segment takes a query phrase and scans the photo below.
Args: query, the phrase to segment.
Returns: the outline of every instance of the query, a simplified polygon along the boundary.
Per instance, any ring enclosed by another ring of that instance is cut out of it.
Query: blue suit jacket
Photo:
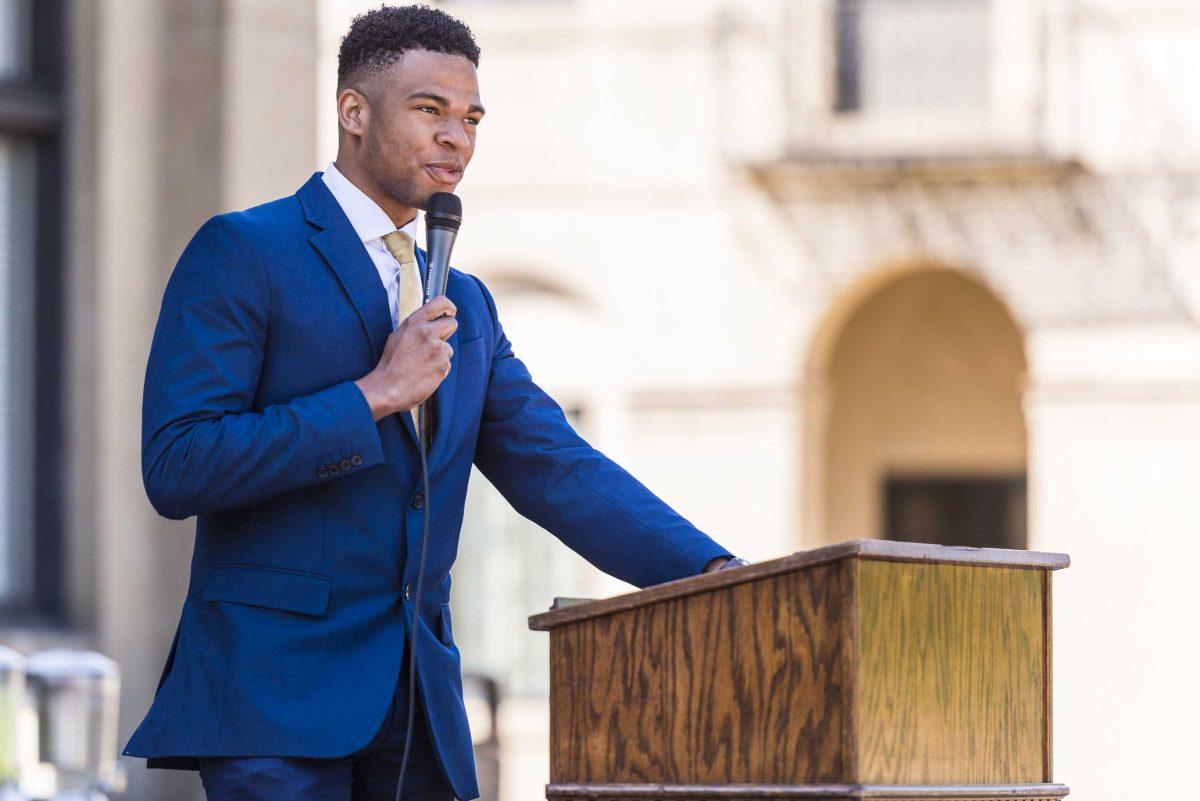
[[[148,767],[197,768],[196,756],[244,755],[345,756],[365,744],[381,725],[396,683],[416,584],[424,509],[416,432],[408,412],[375,420],[354,381],[375,368],[392,327],[386,294],[369,254],[317,172],[292,196],[209,219],[188,243],[167,284],[149,356],[143,396],[142,465],[145,488],[156,511],[171,519],[198,517],[189,588],[153,703],[123,753],[149,758]],[[431,534],[416,632],[419,682],[437,755],[457,798],[474,799],[478,793],[449,608],[451,581],[471,464],[475,464],[522,515],[541,525],[604,572],[642,587],[696,574],[726,551],[575,433],[558,405],[536,385],[504,334],[491,294],[478,278],[451,269],[447,293],[458,309],[450,372],[436,391],[440,412],[429,456]]]

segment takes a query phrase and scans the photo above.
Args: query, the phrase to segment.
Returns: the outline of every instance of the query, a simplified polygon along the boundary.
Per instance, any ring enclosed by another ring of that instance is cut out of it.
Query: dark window
[[[1026,481],[1024,476],[996,477],[891,477],[886,482],[886,537],[893,540],[947,545],[1020,549],[1026,547]]]
[[[835,21],[837,82],[835,100],[835,110],[840,112],[857,110],[860,106],[859,95],[859,80],[861,53],[858,36],[859,30],[859,0],[839,0]]]
[[[835,109],[840,112],[862,111],[869,112],[957,111],[979,109],[986,103],[988,79],[988,0],[838,0],[834,27],[836,62]]]
[[[0,327],[0,611],[9,622],[24,617],[53,617],[61,614],[61,428],[61,350],[63,243],[67,235],[63,227],[62,146],[64,135],[63,52],[65,3],[58,0],[0,0],[0,306],[3,310]]]

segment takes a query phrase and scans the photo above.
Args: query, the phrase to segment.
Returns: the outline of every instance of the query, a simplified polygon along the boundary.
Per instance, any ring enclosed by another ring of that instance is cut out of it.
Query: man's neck
[[[378,205],[388,216],[397,229],[406,225],[416,217],[417,210],[397,203],[378,186],[364,170],[359,169],[339,156],[333,164],[341,174]]]

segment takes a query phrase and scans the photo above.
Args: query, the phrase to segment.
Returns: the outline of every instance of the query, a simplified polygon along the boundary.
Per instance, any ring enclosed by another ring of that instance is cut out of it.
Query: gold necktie
[[[393,321],[393,329],[398,328],[399,324],[422,305],[423,296],[418,269],[416,264],[413,239],[403,231],[397,230],[386,234],[383,238],[388,249],[400,265],[398,276],[398,303],[397,316]],[[417,406],[410,410],[415,427],[419,428]]]

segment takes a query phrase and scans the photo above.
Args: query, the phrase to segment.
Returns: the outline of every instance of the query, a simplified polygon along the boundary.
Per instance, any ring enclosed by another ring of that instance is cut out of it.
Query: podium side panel
[[[871,784],[928,785],[1034,783],[1043,781],[1047,766],[1047,653],[1043,570],[1035,569],[894,562],[865,559],[858,561],[858,684],[857,689],[858,781]]]

